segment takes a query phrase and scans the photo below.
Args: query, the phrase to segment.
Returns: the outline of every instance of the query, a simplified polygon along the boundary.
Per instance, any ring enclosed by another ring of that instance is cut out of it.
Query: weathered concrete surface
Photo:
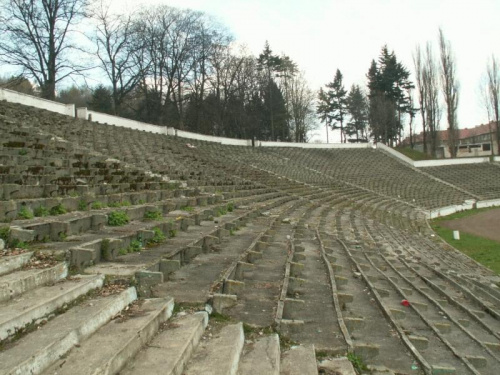
[[[144,347],[125,369],[120,372],[121,375],[182,375],[185,366],[194,350],[195,350],[208,323],[208,314],[205,312],[197,312],[197,313],[172,320],[166,329],[158,334],[147,347]]]
[[[120,293],[109,297],[100,297],[88,299],[81,304],[58,316],[34,332],[18,341],[15,346],[6,351],[0,352],[0,363],[2,363],[1,374],[38,374],[73,348],[96,331],[122,310],[135,300],[137,296],[135,288],[131,287]]]
[[[0,258],[0,276],[7,274],[15,270],[20,268],[26,264],[32,256],[34,252],[27,252],[22,254],[14,256],[8,256]]]
[[[94,289],[102,287],[104,279],[104,275],[98,275],[94,276],[84,276],[76,277],[63,283],[58,284],[51,286],[47,286],[35,289],[13,299],[0,304],[0,339],[4,339],[13,334],[18,330],[38,319],[46,316],[53,312],[57,309]]]
[[[171,316],[174,304],[173,299],[161,299],[146,300],[134,308],[129,309],[122,319],[115,319],[104,326],[88,339],[72,350],[67,357],[56,362],[42,374],[72,375],[115,374],[121,370],[128,360],[134,357],[139,350],[148,342],[149,342],[158,330],[159,326]]]
[[[301,346],[293,347],[282,355],[281,366],[281,375],[318,375],[318,370],[316,360],[314,345],[309,345],[305,346]]]
[[[44,269],[35,269],[19,271],[0,277],[0,302],[8,300],[16,296],[43,285],[45,285],[56,282],[66,277],[68,273],[68,265],[64,262],[62,262],[52,267]]]
[[[251,375],[255,374],[278,375],[280,374],[280,349],[279,338],[277,334],[273,334],[259,339],[254,342],[249,343],[245,345],[238,369],[238,375]]]
[[[351,362],[345,357],[340,357],[342,358],[337,358],[325,360],[320,362],[318,368],[321,370],[326,370],[328,374],[332,373],[342,375],[356,375],[356,371],[355,371]]]
[[[241,354],[244,343],[244,336],[242,323],[225,326],[214,339],[203,342],[196,351],[192,359],[188,364],[187,368],[184,373],[186,375],[197,375],[201,374],[208,375],[236,375]]]

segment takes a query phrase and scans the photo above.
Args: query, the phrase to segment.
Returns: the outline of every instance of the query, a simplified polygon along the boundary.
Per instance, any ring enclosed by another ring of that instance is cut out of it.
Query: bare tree
[[[491,59],[488,63],[487,68],[487,98],[491,114],[491,117],[495,123],[496,133],[497,148],[497,152],[500,156],[500,71],[498,63],[494,55]]]
[[[307,142],[307,134],[314,126],[314,122],[312,118],[314,114],[314,110],[315,94],[310,89],[302,73],[292,77],[288,83],[288,92],[290,104],[292,125],[295,138],[295,142]]]
[[[439,32],[440,64],[441,85],[447,110],[448,134],[449,149],[452,158],[456,157],[457,152],[458,138],[457,110],[459,98],[459,84],[456,75],[456,64],[454,55],[449,41],[445,39],[442,29],[440,27]]]
[[[427,134],[426,113],[425,99],[426,97],[426,85],[424,84],[424,80],[425,62],[422,61],[422,54],[421,49],[419,44],[415,50],[413,54],[413,58],[415,73],[416,86],[418,94],[418,100],[422,123],[423,135],[423,152],[427,154]],[[412,139],[410,133],[410,141],[412,148],[413,146]]]
[[[3,62],[21,68],[24,74],[35,79],[41,89],[42,98],[55,99],[55,88],[57,83],[75,72],[80,72],[85,68],[70,61],[68,51],[74,47],[70,41],[71,27],[82,19],[88,0],[1,0],[0,31],[3,36],[0,42],[0,58]]]
[[[437,156],[438,135],[441,116],[441,108],[439,98],[439,93],[438,70],[432,50],[432,46],[430,42],[428,42],[426,47],[425,56],[425,65],[422,76],[425,96],[424,103],[426,115],[426,121],[429,131],[431,151],[433,156]]]
[[[90,37],[96,47],[96,54],[100,62],[100,68],[103,70],[111,84],[112,104],[112,110],[115,115],[120,113],[121,107],[126,96],[134,90],[139,83],[142,77],[142,70],[147,67],[142,67],[137,58],[137,53],[142,47],[143,43],[141,39],[137,37],[139,30],[133,22],[130,16],[119,14],[112,14],[109,9],[109,5],[105,5],[102,0],[93,11],[92,16],[96,23],[94,34]]]

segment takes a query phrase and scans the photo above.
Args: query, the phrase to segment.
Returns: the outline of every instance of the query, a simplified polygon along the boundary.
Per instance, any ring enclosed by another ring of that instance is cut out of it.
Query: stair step
[[[37,287],[55,282],[68,276],[68,267],[66,263],[62,262],[50,268],[42,269],[33,269],[14,272],[4,276],[0,277],[0,302],[8,300]]]
[[[238,365],[244,342],[243,324],[241,323],[225,326],[212,340],[206,341],[200,344],[188,366],[184,373],[186,375],[197,375],[201,374],[208,375],[234,375],[237,373]]]
[[[159,298],[141,301],[138,305],[129,309],[125,315],[121,318],[113,320],[105,325],[87,340],[76,347],[64,358],[59,360],[42,373],[46,375],[51,374],[63,375],[68,374],[74,375],[107,374],[117,374],[128,360],[134,357],[144,344],[150,341],[158,330],[160,325],[170,318],[174,304],[173,298]]]
[[[318,373],[315,351],[314,345],[301,346],[293,347],[282,355],[280,375],[317,375]]]
[[[0,258],[0,276],[7,274],[16,270],[22,267],[32,258],[33,252],[28,252],[13,256],[8,256]]]
[[[5,339],[32,322],[49,315],[59,308],[94,289],[102,287],[104,279],[104,275],[96,275],[94,276],[85,276],[75,277],[69,280],[50,286],[46,286],[35,289],[25,293],[11,300],[0,303],[0,340]]]
[[[277,334],[273,334],[259,339],[252,343],[245,345],[238,369],[238,375],[266,374],[267,375],[280,375],[280,349],[279,338]]]
[[[208,314],[205,312],[197,312],[197,313],[173,320],[167,329],[163,331],[154,338],[148,347],[141,351],[125,369],[120,372],[121,375],[131,375],[135,374],[146,375],[182,375],[185,366],[199,342],[204,332],[208,322]]]
[[[92,298],[53,319],[39,329],[20,339],[14,347],[0,353],[0,363],[2,363],[2,370],[9,374],[38,374],[68,352],[75,345],[80,343],[109,321],[114,316],[135,300],[137,296],[135,288],[131,287],[118,294],[103,298]]]

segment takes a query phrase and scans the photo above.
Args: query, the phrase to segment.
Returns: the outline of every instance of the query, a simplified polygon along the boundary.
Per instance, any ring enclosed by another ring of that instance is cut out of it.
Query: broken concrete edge
[[[284,277],[281,292],[279,298],[275,316],[275,321],[279,327],[283,316],[284,306],[285,301],[287,297],[290,278],[290,265],[293,259],[295,252],[294,236],[294,232],[293,232],[289,242],[290,250],[286,261]]]
[[[446,323],[440,323],[432,324],[420,311],[410,304],[410,308],[418,315],[421,320],[425,322],[436,335],[452,352],[458,358],[473,372],[475,371],[474,367],[467,358],[458,351],[442,334],[450,332],[451,328],[450,324]],[[405,312],[399,309],[389,308],[387,312],[394,319],[400,319],[404,318]],[[402,298],[406,298],[405,294],[397,283],[391,278],[387,277],[386,279],[398,293]],[[367,258],[368,262],[381,274],[383,275],[383,273],[368,256]],[[386,262],[400,277],[401,275],[390,262]],[[443,311],[437,301],[431,300],[441,311]],[[372,289],[373,293],[380,297],[375,289]],[[364,272],[358,266],[358,269],[364,276]],[[407,341],[411,342],[406,334],[405,335]],[[411,284],[409,281],[405,280],[406,281]],[[383,257],[384,261],[385,257]]]
[[[255,247],[256,243],[260,240],[262,236],[264,236],[268,229],[264,229],[266,230],[261,231],[247,248],[246,250],[242,252],[238,258],[230,264],[230,265],[225,271],[219,279],[213,282],[210,290],[216,291],[223,294],[224,283],[228,280],[235,277],[236,269],[239,262],[248,263],[244,261],[246,260],[248,251],[250,251]],[[273,218],[270,227],[272,224],[277,218]],[[260,209],[257,209],[251,212],[256,212]]]
[[[460,328],[463,332],[477,343],[486,351],[495,358],[495,354],[481,341],[476,339],[474,335],[461,323],[447,312],[446,309],[443,309],[440,303],[423,290],[419,291],[437,308],[446,316],[448,320],[452,322]],[[441,296],[446,294],[436,285],[430,280],[419,275],[424,281],[428,285]],[[381,254],[382,257],[391,268],[403,279],[408,283],[411,283],[400,271],[395,268],[391,262],[388,262],[385,256]],[[469,314],[474,315],[464,306],[459,302],[452,299],[451,303],[458,307]],[[418,311],[419,303],[414,304],[409,305],[415,310],[417,314],[421,315],[422,314]],[[411,269],[404,259],[399,259],[406,267],[407,269]],[[485,323],[481,321],[483,324]]]
[[[381,297],[374,286],[371,282],[366,275],[364,271],[358,268],[365,282],[369,287],[374,296],[377,303],[384,316],[388,319],[390,323],[396,330],[398,334],[403,342],[407,347],[423,368],[425,372],[429,373],[431,372],[431,368],[430,364],[426,361],[420,353],[412,343],[404,332],[402,328],[398,325],[390,312],[386,308],[382,302],[382,298]],[[341,239],[337,239],[344,249],[350,259],[351,262],[358,266],[357,262],[353,257],[349,249],[345,243]]]
[[[332,298],[333,296],[335,311],[336,309],[338,323],[341,329],[343,336],[348,348],[348,352],[351,353],[353,350],[353,342],[344,320],[338,296],[338,289],[336,284],[335,275],[332,268],[331,264],[326,256],[326,254],[322,240],[318,229],[316,229],[316,236],[320,246],[320,249],[323,261],[327,268],[329,277],[330,284],[332,291]]]

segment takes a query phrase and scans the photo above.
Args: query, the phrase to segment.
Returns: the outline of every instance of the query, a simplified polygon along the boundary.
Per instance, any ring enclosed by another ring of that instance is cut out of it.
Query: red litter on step
[[[405,299],[404,298],[401,302],[401,306],[402,305],[406,307],[409,307],[410,305],[409,301]]]

